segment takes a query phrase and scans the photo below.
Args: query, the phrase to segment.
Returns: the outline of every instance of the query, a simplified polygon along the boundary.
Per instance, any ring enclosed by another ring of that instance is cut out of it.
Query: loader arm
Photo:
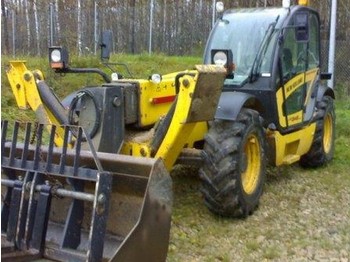
[[[29,109],[33,110],[39,123],[48,125],[56,125],[57,127],[55,138],[55,143],[58,147],[63,145],[64,130],[60,126],[64,124],[68,124],[67,117],[67,113],[58,99],[48,86],[45,84],[43,73],[39,70],[30,71],[26,68],[25,61],[10,61],[10,67],[7,72],[7,76],[13,93],[17,104],[20,109]]]
[[[190,135],[196,128],[199,123],[212,120],[214,117],[224,81],[226,76],[226,71],[224,67],[220,67],[213,65],[196,65],[196,74],[192,75],[190,72],[181,76],[179,83],[179,93],[174,105],[174,112],[169,111],[172,116],[172,118],[160,145],[156,150],[155,157],[163,159],[164,163],[168,170],[171,170],[182,150],[186,145],[187,140]],[[155,138],[157,140],[157,132]],[[170,118],[171,116],[165,116]]]

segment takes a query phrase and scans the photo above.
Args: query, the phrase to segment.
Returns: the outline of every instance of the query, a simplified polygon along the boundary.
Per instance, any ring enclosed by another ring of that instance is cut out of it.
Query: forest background
[[[67,47],[71,53],[81,56],[97,53],[99,48],[99,36],[103,30],[111,30],[113,35],[113,53],[139,54],[144,53],[161,53],[167,55],[196,56],[202,56],[206,41],[216,18],[213,10],[216,0],[132,0],[128,1],[114,0],[54,0],[50,1],[30,0],[1,0],[1,54],[14,57],[23,56],[46,56],[48,46],[55,45],[62,45]],[[350,0],[338,0],[335,69],[335,77],[336,83],[341,85],[345,93],[350,96]],[[327,72],[328,60],[330,12],[331,0],[322,1],[310,0],[310,5],[320,12],[322,40],[321,46],[322,54],[322,70]],[[282,6],[282,0],[225,0],[225,9],[233,8]]]

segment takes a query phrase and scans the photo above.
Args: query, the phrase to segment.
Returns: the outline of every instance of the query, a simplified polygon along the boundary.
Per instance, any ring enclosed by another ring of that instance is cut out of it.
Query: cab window
[[[318,26],[319,26],[318,20],[315,14],[311,14],[310,17],[309,23],[310,25],[309,38],[308,59],[307,70],[313,69],[319,67],[320,60],[319,57],[320,50],[319,49],[319,41],[318,43],[319,35],[319,30]]]

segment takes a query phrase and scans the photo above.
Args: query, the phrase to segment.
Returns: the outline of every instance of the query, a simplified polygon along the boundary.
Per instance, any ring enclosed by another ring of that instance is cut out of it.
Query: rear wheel
[[[219,215],[231,217],[245,217],[251,214],[257,208],[262,191],[265,178],[266,161],[265,152],[265,140],[264,131],[260,122],[258,112],[250,109],[242,109],[236,121],[215,120],[212,125],[205,139],[205,144],[203,152],[204,160],[204,164],[200,171],[200,175],[202,182],[202,192],[204,196],[206,206],[214,213]]]
[[[334,150],[335,128],[335,114],[333,102],[332,98],[328,96],[324,96],[322,100],[317,103],[316,128],[315,134],[314,138],[313,143],[308,153],[301,157],[300,164],[304,167],[317,167],[322,165],[329,161],[333,158]]]

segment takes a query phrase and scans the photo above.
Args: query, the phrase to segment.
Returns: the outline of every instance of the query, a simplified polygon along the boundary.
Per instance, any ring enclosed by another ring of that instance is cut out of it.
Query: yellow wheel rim
[[[260,145],[258,139],[255,135],[251,134],[248,138],[244,149],[245,157],[244,162],[245,169],[242,175],[242,183],[244,191],[248,194],[254,193],[258,184],[261,168],[261,150]]]
[[[332,147],[333,139],[333,122],[332,115],[328,113],[324,121],[324,128],[323,141],[323,145],[325,153],[329,153]]]

